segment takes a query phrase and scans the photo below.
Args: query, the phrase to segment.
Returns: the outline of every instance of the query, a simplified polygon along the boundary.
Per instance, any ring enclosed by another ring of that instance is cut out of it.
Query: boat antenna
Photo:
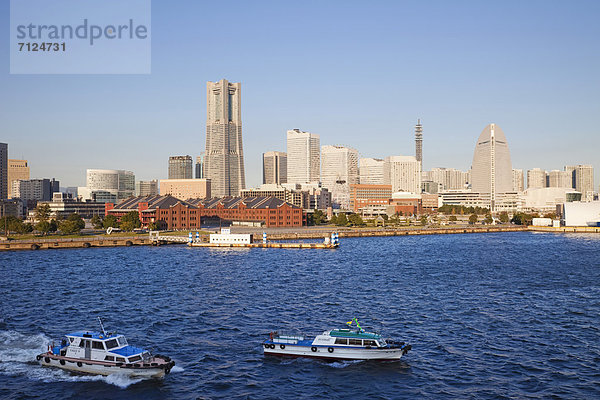
[[[102,322],[101,317],[98,316],[98,318],[100,325],[102,331],[104,336],[107,336]]]

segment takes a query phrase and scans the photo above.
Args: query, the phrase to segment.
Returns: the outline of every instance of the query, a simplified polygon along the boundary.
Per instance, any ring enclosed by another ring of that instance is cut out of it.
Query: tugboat
[[[81,373],[100,375],[109,375],[118,373],[134,377],[159,378],[169,373],[175,364],[169,357],[160,355],[152,355],[149,351],[129,345],[125,337],[121,334],[107,333],[99,317],[101,332],[80,331],[68,334],[59,346],[49,345],[47,352],[37,355],[36,360],[43,366],[50,366]]]
[[[409,344],[383,339],[380,334],[364,331],[355,317],[352,321],[347,322],[349,328],[328,330],[313,338],[297,335],[284,335],[277,332],[271,332],[269,338],[263,342],[264,355],[270,355],[296,357],[308,357],[333,360],[398,360],[412,348]],[[352,322],[356,322],[356,328],[352,328]]]

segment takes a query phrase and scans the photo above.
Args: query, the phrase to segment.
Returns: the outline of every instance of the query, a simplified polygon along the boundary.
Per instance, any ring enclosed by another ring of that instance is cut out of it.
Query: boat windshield
[[[128,345],[127,341],[124,336],[121,336],[117,338],[119,345],[120,346],[126,346]]]
[[[379,347],[385,347],[387,344],[384,339],[378,339]]]
[[[107,341],[106,342],[106,346],[108,350],[118,347],[119,347],[119,345],[117,339],[111,339]]]

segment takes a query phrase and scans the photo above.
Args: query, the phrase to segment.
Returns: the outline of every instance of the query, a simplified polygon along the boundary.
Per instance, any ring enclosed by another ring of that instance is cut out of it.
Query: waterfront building
[[[565,202],[562,206],[562,222],[564,226],[598,226],[600,223],[600,201],[592,201],[588,202]]]
[[[308,191],[289,189],[283,186],[275,184],[264,184],[257,188],[245,189],[241,191],[241,197],[274,197],[307,210],[310,204],[309,201],[309,195]]]
[[[8,186],[8,198],[13,198],[12,191],[13,182],[17,180],[30,180],[30,171],[27,160],[8,159],[8,168],[7,172]]]
[[[207,128],[204,164],[204,172],[205,178],[211,181],[211,190],[214,196],[238,196],[241,190],[245,188],[245,176],[243,152],[241,110],[241,83],[231,83],[223,79],[217,82],[207,82]]]
[[[468,191],[448,191],[440,193],[441,201],[442,205],[452,205],[468,207],[475,207],[490,208],[491,200],[491,193],[480,193]],[[498,212],[504,211],[511,212],[515,212],[522,209],[523,202],[523,198],[519,193],[513,192],[507,192],[505,193],[496,193],[495,204],[495,211]]]
[[[514,169],[512,170],[513,174],[513,191],[516,192],[522,192],[525,190],[524,181],[524,171],[521,169]]]
[[[441,190],[463,190],[468,182],[468,174],[469,173],[452,168],[432,168],[431,171],[423,171],[422,176],[423,180],[435,182],[440,184]]]
[[[59,181],[52,179],[40,179],[18,180],[14,181],[12,187],[12,197],[21,199],[28,208],[34,208],[39,201],[48,201],[52,200],[52,197],[55,192],[59,192]]]
[[[319,135],[302,131],[298,129],[287,130],[287,182],[302,184],[314,182],[318,182],[320,177],[320,139]]]
[[[157,195],[159,192],[158,181],[156,180],[151,180],[149,181],[138,181],[136,184],[136,195],[139,196]]]
[[[350,184],[350,208],[353,212],[357,212],[362,208],[369,206],[374,206],[389,205],[389,202],[392,197],[392,185],[360,184]]]
[[[287,182],[287,155],[285,152],[273,151],[263,153],[263,184],[274,184],[279,185]]]
[[[547,172],[539,168],[535,168],[527,171],[527,188],[542,188],[546,187],[546,180]]]
[[[212,196],[212,182],[207,179],[166,179],[160,180],[160,195],[169,195],[182,200],[193,198],[207,198]]]
[[[423,129],[421,124],[420,119],[418,119],[418,123],[415,127],[415,156],[418,162],[419,161],[423,166],[422,161],[422,151],[423,133]]]
[[[59,192],[53,194],[51,201],[46,201],[38,202],[38,204],[48,204],[53,217],[61,218],[65,218],[74,213],[79,214],[82,218],[89,219],[96,215],[100,216],[104,215],[105,203],[94,202],[90,200],[86,201],[82,201],[78,199],[74,199],[66,194]],[[34,211],[30,211],[30,216]]]
[[[555,188],[572,188],[572,174],[566,171],[553,170],[548,173],[548,187]]]
[[[582,201],[592,201],[594,196],[594,186],[593,165],[578,165],[575,170],[575,189],[582,194]]]
[[[471,172],[471,188],[474,193],[489,194],[489,203],[487,206],[492,212],[496,211],[496,198],[498,194],[512,192],[513,190],[512,167],[508,143],[502,129],[497,125],[492,123],[486,126],[478,138],[475,149],[474,154]]]
[[[321,147],[321,180],[322,186],[328,189],[332,194],[333,203],[338,205],[343,209],[350,209],[350,190],[349,185],[358,184],[359,180],[358,155],[358,151],[354,149],[342,146],[336,146],[326,145]]]
[[[87,169],[86,174],[86,187],[78,187],[78,196],[83,200],[92,200],[92,192],[103,191],[107,191],[117,196],[118,201],[135,195],[135,176],[133,172],[124,170],[92,169]]]
[[[204,161],[205,153],[203,152],[196,158],[195,171],[195,178],[198,179],[205,179],[204,172]]]
[[[183,156],[173,156],[169,157],[168,174],[168,179],[193,179],[193,166],[192,157],[188,155]]]
[[[375,158],[360,158],[359,163],[359,184],[378,185],[384,185],[384,160]]]
[[[547,187],[545,188],[528,188],[523,194],[523,203],[519,211],[528,212],[549,213],[557,211],[555,206],[568,202],[581,199],[581,194],[568,187]]]
[[[397,192],[401,191],[410,192],[414,194],[419,194],[421,191],[421,165],[414,156],[391,156],[386,158],[384,164],[384,184],[392,186],[392,191]]]
[[[8,198],[8,144],[4,143],[0,143],[0,200]]]
[[[136,197],[125,200],[117,204],[106,204],[105,215],[113,215],[119,218],[131,211],[138,211],[143,226],[147,228],[150,223],[157,223],[162,229],[177,230],[200,230],[203,221],[209,220],[236,223],[242,223],[247,222],[258,223],[266,227],[298,227],[306,224],[306,213],[299,207],[273,197],[234,197],[181,200],[171,196],[154,196]]]

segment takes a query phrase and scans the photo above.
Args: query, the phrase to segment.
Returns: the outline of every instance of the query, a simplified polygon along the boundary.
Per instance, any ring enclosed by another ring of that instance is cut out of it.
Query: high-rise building
[[[534,188],[542,188],[546,187],[546,175],[547,175],[546,171],[539,168],[535,168],[527,171],[527,189]]]
[[[207,198],[211,197],[211,182],[207,179],[168,179],[166,180],[160,180],[160,195],[170,195],[181,200],[185,200],[193,198]]]
[[[4,143],[0,143],[0,200],[8,198],[8,144]]]
[[[148,181],[140,181],[136,182],[136,195],[139,196],[158,195],[159,192],[158,187],[158,181],[156,180],[152,180]]]
[[[195,178],[198,179],[204,179],[204,161],[205,153],[203,152],[196,158],[195,173]]]
[[[572,188],[572,174],[566,171],[553,170],[548,173],[548,187],[565,188]]]
[[[415,127],[415,154],[417,161],[421,162],[421,166],[422,164],[422,151],[423,133],[423,129],[421,124],[420,119],[418,119],[418,123]]]
[[[349,209],[350,205],[350,185],[359,183],[358,151],[354,149],[342,146],[336,146],[326,145],[321,147],[321,178],[322,186],[328,189],[332,194],[332,199],[334,203],[339,204],[342,209]]]
[[[513,191],[516,192],[522,192],[525,190],[524,181],[524,171],[521,169],[514,169],[512,170],[513,174]]]
[[[582,194],[582,201],[592,201],[594,194],[594,182],[593,165],[578,165],[575,171],[575,178],[576,190]]]
[[[359,184],[378,185],[383,185],[384,179],[384,159],[368,158],[360,158],[359,163]]]
[[[24,203],[32,201],[51,201],[54,192],[59,192],[59,182],[54,179],[40,179],[18,180],[13,181],[12,188],[13,197],[21,199]]]
[[[193,164],[192,157],[188,155],[183,156],[173,156],[169,157],[168,175],[169,179],[193,179]]]
[[[207,130],[204,174],[206,179],[210,179],[212,195],[216,197],[231,196],[238,196],[241,190],[245,188],[245,177],[242,138],[241,105],[241,83],[231,83],[224,79],[218,82],[207,82]]]
[[[442,191],[451,190],[463,190],[468,181],[468,173],[452,168],[432,168],[431,171],[422,172],[422,178],[426,180],[440,184]]]
[[[300,131],[299,129],[287,130],[287,179],[288,183],[296,183],[301,184],[319,181],[320,175],[320,139],[319,135],[307,132]]]
[[[19,180],[30,180],[30,171],[27,160],[8,159],[8,197],[12,199],[12,185],[14,181]]]
[[[121,170],[88,169],[86,172],[86,187],[78,187],[78,195],[84,199],[92,199],[92,192],[99,191],[105,191],[113,194],[117,196],[117,200],[125,199],[135,195],[135,177],[134,172]]]
[[[485,127],[479,137],[475,148],[471,172],[471,182],[472,192],[483,194],[490,194],[490,210],[494,213],[496,204],[496,194],[513,192],[512,167],[509,148],[505,135],[499,126],[492,123]]]
[[[571,166],[566,166],[564,167],[564,171],[568,173],[566,174],[571,177],[571,188],[576,188],[576,180],[575,171],[577,168],[577,166]]]
[[[275,184],[280,185],[287,182],[287,155],[285,152],[272,151],[263,153],[263,184]]]
[[[416,157],[412,156],[391,156],[385,158],[384,169],[384,184],[392,186],[392,191],[397,192],[402,191],[417,194],[421,194],[421,163],[416,160]]]

